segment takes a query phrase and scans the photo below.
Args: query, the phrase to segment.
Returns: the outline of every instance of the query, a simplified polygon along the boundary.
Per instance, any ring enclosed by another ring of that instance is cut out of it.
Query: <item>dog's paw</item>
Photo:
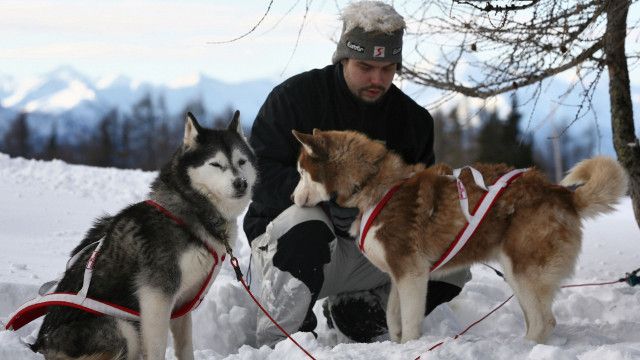
[[[400,343],[401,342],[402,334],[400,330],[390,330],[389,332],[389,336],[392,341],[398,343]]]

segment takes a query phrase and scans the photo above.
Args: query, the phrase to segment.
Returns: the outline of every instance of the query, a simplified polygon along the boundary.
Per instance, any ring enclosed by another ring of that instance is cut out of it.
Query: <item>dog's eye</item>
[[[211,162],[213,163],[208,164],[214,167],[221,168],[222,168],[222,165],[220,163],[216,162]]]
[[[246,160],[244,159],[240,159],[238,162],[239,166],[241,166],[245,164],[246,162]]]

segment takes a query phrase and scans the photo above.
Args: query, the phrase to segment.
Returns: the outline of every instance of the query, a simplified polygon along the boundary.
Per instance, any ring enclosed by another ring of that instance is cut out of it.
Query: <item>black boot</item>
[[[330,328],[336,328],[343,334],[352,340],[357,342],[368,343],[372,342],[377,337],[387,332],[386,317],[381,298],[372,292],[366,291],[365,292],[351,293],[336,296],[336,297],[327,298],[323,304],[323,313]]]
[[[378,289],[347,293],[344,293],[327,298],[323,304],[323,313],[327,320],[329,328],[336,328],[353,341],[367,343],[372,342],[377,337],[387,332],[386,315],[386,303],[381,298],[382,287]],[[448,302],[460,293],[460,287],[442,281],[428,281],[428,295],[426,303],[425,316],[429,314],[434,308],[444,302]]]

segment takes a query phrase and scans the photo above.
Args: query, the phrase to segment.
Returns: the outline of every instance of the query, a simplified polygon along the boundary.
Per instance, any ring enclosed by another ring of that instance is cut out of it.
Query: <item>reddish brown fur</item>
[[[387,190],[396,183],[403,183],[371,226],[379,226],[374,239],[379,242],[384,250],[385,261],[395,282],[410,275],[423,274],[446,250],[467,222],[460,208],[455,180],[449,176],[453,170],[446,165],[440,164],[427,168],[405,164],[397,154],[389,151],[380,143],[354,132],[314,131],[314,135],[304,135],[294,131],[294,135],[312,152],[302,151],[299,160],[300,167],[309,172],[313,180],[323,184],[329,194],[336,193],[339,205],[359,208],[362,213],[374,206]],[[581,215],[601,212],[608,204],[624,194],[621,168],[610,160],[603,160],[616,174],[614,190],[597,189],[604,194],[597,210],[588,207],[594,202],[591,191],[575,194],[567,188],[551,184],[539,171],[532,169],[513,182],[502,194],[468,243],[441,271],[447,271],[483,261],[502,258],[509,281],[516,292],[523,307],[529,331],[531,311],[544,313],[536,328],[530,338],[542,342],[555,323],[550,310],[550,302],[561,281],[572,273],[579,251],[581,239]],[[485,192],[475,184],[469,170],[463,170],[461,178],[468,192],[469,208],[473,210]],[[475,164],[475,168],[481,172],[487,185],[493,184],[500,176],[511,170],[507,165]],[[599,166],[591,164],[587,175],[580,174],[579,178],[589,180],[592,173],[597,173]],[[530,303],[531,290],[540,296],[543,307]]]

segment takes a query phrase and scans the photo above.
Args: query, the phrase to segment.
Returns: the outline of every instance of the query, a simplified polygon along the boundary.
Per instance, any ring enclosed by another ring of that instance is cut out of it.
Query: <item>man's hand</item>
[[[335,201],[335,198],[332,198],[328,203],[329,212],[331,220],[334,226],[335,234],[340,237],[345,238],[351,238],[349,232],[351,225],[354,221],[359,212],[358,208],[347,208],[339,206]]]

